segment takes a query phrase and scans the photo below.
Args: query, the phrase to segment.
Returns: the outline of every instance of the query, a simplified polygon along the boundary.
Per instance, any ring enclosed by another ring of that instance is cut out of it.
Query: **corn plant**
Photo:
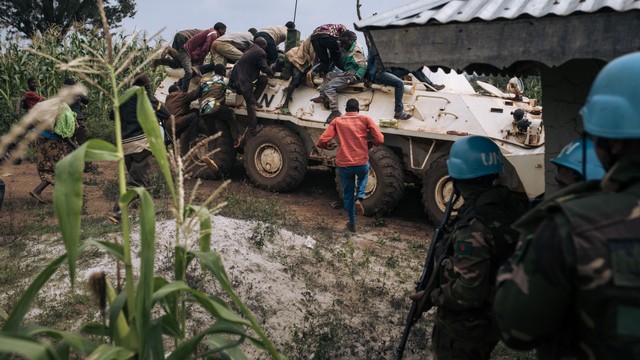
[[[93,138],[57,163],[54,205],[66,252],[48,265],[29,286],[6,318],[0,332],[0,358],[15,354],[31,359],[67,359],[71,352],[90,359],[186,359],[197,355],[245,359],[240,345],[247,340],[277,359],[282,358],[252,314],[233,290],[219,254],[211,250],[211,213],[219,210],[225,203],[210,208],[222,186],[200,205],[190,205],[183,186],[185,177],[183,161],[189,157],[189,153],[181,159],[179,149],[167,154],[153,110],[143,89],[136,86],[124,91],[126,85],[151,57],[135,67],[131,65],[138,52],[133,51],[128,54],[121,48],[113,47],[108,26],[102,11],[105,37],[104,48],[82,44],[86,54],[69,62],[63,62],[34,48],[31,52],[54,62],[59,70],[72,72],[112,101],[115,119],[115,145]],[[92,276],[91,286],[99,296],[104,315],[104,322],[85,324],[79,334],[37,326],[26,326],[22,323],[36,295],[61,265],[67,263],[73,292],[78,257],[85,249],[94,245],[124,264],[124,291],[116,290],[102,273]],[[154,275],[155,249],[155,219],[154,202],[146,188],[126,188],[119,106],[135,95],[137,96],[137,115],[165,181],[168,185],[177,227],[174,249],[174,279],[168,279]],[[82,175],[84,162],[97,160],[118,162],[119,203],[122,213],[122,244],[93,240],[80,244],[82,197]],[[196,258],[204,270],[213,276],[240,313],[234,312],[228,304],[220,298],[192,288],[186,284],[187,267]],[[128,205],[136,197],[140,199],[140,270],[137,280],[133,273],[131,246],[131,228]],[[186,303],[198,305],[214,318],[215,322],[205,330],[189,335],[186,322]],[[189,236],[198,224],[198,251],[189,250]],[[165,339],[172,339],[172,346],[165,350]],[[101,343],[97,339],[109,339]]]
[[[26,42],[14,36],[4,43],[0,43],[0,133],[6,132],[16,119],[13,115],[16,102],[26,90],[27,80],[30,76],[36,77],[40,85],[38,92],[47,99],[57,93],[65,78],[74,74],[67,71],[57,71],[56,62],[48,58],[42,57],[26,50]],[[66,36],[62,36],[59,28],[53,27],[40,35],[34,35],[29,41],[29,48],[41,53],[45,53],[56,59],[67,62],[74,59],[92,55],[87,46],[105,56],[106,47],[105,38],[98,30],[88,29],[78,23]],[[137,55],[131,59],[131,67],[137,67],[155,51],[163,40],[154,40],[152,45],[144,33],[129,33],[119,32],[112,35],[113,51],[120,52],[126,57],[135,50]],[[85,112],[88,120],[88,127],[91,135],[109,141],[114,141],[110,124],[107,118],[108,111],[111,107],[110,98],[98,91],[93,91],[88,94],[90,102]],[[109,88],[109,80],[95,74],[86,75],[103,88]],[[151,79],[157,83],[160,79],[159,70],[151,73]],[[122,73],[117,76],[119,82],[123,81],[126,74]],[[145,71],[151,70],[145,66]]]

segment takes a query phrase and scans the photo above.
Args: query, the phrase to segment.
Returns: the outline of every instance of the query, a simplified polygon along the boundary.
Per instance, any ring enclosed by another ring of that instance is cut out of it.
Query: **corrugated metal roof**
[[[378,14],[355,23],[355,28],[359,30],[372,27],[381,28],[409,25],[421,25],[432,23],[468,22],[474,20],[492,21],[498,19],[514,19],[519,17],[528,16],[538,18],[550,15],[565,16],[576,13],[592,13],[607,8],[620,12],[632,10],[640,10],[640,0],[635,0],[416,0],[392,10]]]

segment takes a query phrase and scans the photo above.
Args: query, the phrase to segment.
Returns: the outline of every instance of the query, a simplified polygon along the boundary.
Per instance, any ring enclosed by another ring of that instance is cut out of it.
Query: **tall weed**
[[[102,6],[102,1],[98,0],[103,20],[105,37],[94,43],[88,43],[82,38],[73,39],[84,52],[76,54],[63,54],[50,49],[35,40],[29,52],[47,60],[59,70],[74,73],[111,104],[114,111],[115,145],[96,139],[89,140],[57,164],[54,192],[54,206],[66,252],[48,265],[26,289],[5,319],[0,332],[0,359],[16,354],[29,359],[61,359],[78,356],[94,359],[146,359],[151,358],[184,359],[193,357],[247,359],[240,346],[247,341],[276,359],[283,358],[268,338],[255,317],[234,291],[218,253],[211,250],[211,214],[219,211],[226,203],[214,204],[227,182],[199,205],[188,204],[199,185],[188,195],[183,188],[189,153],[183,159],[177,146],[172,153],[167,153],[152,107],[142,88],[134,87],[124,91],[128,83],[151,59],[124,42],[113,42]],[[67,332],[44,326],[24,326],[23,320],[40,291],[65,262],[73,291],[80,256],[90,247],[96,247],[106,252],[124,267],[124,289],[113,288],[104,272],[91,275],[90,288],[99,300],[103,321],[84,324],[78,333]],[[173,260],[173,278],[164,278],[156,275],[154,268],[156,261],[155,217],[154,202],[147,188],[126,188],[124,157],[119,106],[133,96],[137,97],[137,116],[169,192],[176,225]],[[85,161],[115,161],[118,165],[118,192],[121,211],[122,243],[90,240],[81,245],[82,175]],[[188,285],[187,272],[194,260],[199,262],[202,271],[214,277],[232,304]],[[194,306],[201,308],[215,320],[210,326],[195,333],[186,327],[187,311]],[[137,198],[140,204],[140,249],[135,260],[131,243],[132,228],[129,219],[129,204]],[[54,86],[53,77],[40,80],[45,87]],[[139,274],[134,274],[133,261],[139,262]],[[141,49],[149,49],[148,42],[143,39]],[[27,113],[25,123],[33,116]]]

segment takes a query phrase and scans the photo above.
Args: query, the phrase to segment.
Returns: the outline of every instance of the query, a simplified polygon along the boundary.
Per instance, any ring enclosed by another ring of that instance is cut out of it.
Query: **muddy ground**
[[[291,193],[275,194],[254,188],[245,177],[241,163],[237,162],[230,176],[232,182],[219,198],[229,203],[220,215],[214,217],[213,247],[222,254],[227,270],[238,293],[260,320],[279,350],[293,359],[392,359],[411,303],[406,299],[419,275],[433,229],[421,207],[419,188],[409,187],[400,205],[390,214],[373,218],[359,218],[357,235],[345,231],[346,213],[332,206],[338,199],[332,170],[320,167],[310,169],[302,185]],[[0,166],[0,175],[6,183],[5,203],[0,213],[0,307],[8,312],[27,283],[62,249],[51,204],[39,204],[27,193],[40,182],[33,163]],[[44,289],[30,314],[29,321],[73,330],[86,321],[97,320],[97,312],[85,291],[71,296],[59,290],[66,281],[64,274],[60,274],[49,287]],[[83,216],[83,238],[117,238],[119,228],[106,221],[106,215],[112,206],[116,173],[114,164],[99,162],[97,172],[85,174],[85,204]],[[159,194],[156,204],[159,209],[157,272],[170,278],[169,250],[174,223],[170,219],[169,202]],[[405,354],[406,359],[430,358],[428,339],[433,315],[430,311],[415,327]],[[102,270],[114,277],[115,265],[103,254],[93,254],[81,262],[79,280],[81,284],[92,271]],[[217,288],[211,279],[197,274],[190,285],[215,294]],[[206,180],[201,185],[193,202],[201,201],[223,182]],[[211,321],[194,308],[190,316],[190,324],[195,331]],[[531,354],[514,353],[500,345],[494,352],[494,358],[529,358]],[[246,348],[250,358],[265,358],[264,354]],[[196,184],[193,180],[187,183],[187,189]],[[44,196],[51,199],[50,188]]]

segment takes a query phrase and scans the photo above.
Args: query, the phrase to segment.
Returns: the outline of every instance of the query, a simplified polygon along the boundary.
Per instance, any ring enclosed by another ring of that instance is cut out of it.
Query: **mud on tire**
[[[366,216],[375,216],[377,213],[382,214],[390,212],[399,202],[402,198],[404,191],[405,180],[402,166],[399,159],[391,149],[383,145],[372,148],[369,152],[370,164],[369,175],[365,191],[365,197],[363,203]],[[336,170],[336,185],[339,196],[343,200],[343,193],[337,168]]]
[[[254,136],[249,139],[244,149],[244,165],[247,173],[252,182],[261,189],[282,192],[290,191],[297,187],[303,180],[307,171],[307,155],[302,141],[295,132],[285,127],[276,125],[270,125],[265,127]]]

